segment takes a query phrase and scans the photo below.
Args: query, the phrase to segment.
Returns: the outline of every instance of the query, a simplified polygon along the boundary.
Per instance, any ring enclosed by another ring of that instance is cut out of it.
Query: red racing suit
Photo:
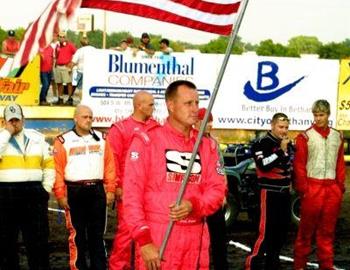
[[[108,133],[108,138],[114,155],[115,165],[117,169],[116,172],[116,183],[117,187],[122,187],[125,170],[125,161],[127,152],[133,138],[135,131],[145,131],[160,124],[151,118],[145,122],[138,121],[131,116],[113,124]],[[130,269],[131,265],[131,246],[132,240],[123,212],[123,205],[122,201],[117,201],[117,211],[118,221],[112,250],[109,261],[109,270],[117,270]]]
[[[190,137],[186,138],[183,134],[173,128],[167,121],[164,126],[152,129],[147,134],[143,132],[137,135],[130,146],[126,162],[126,171],[129,173],[124,176],[124,189],[127,196],[123,197],[125,214],[128,218],[128,224],[133,238],[136,242],[137,249],[146,244],[153,243],[159,248],[164,237],[169,221],[169,205],[175,202],[178,192],[189,162],[198,132],[191,129]],[[226,188],[221,164],[214,141],[208,138],[203,138],[193,166],[183,199],[189,200],[193,207],[191,214],[183,220],[175,222],[162,261],[162,270],[180,270],[209,269],[209,238],[208,231],[203,219],[217,210],[223,203]],[[145,263],[140,259],[137,266],[140,270],[145,269]]]
[[[308,256],[311,251],[311,241],[314,233],[316,237],[317,251],[317,255],[321,269],[333,269],[333,257],[334,259],[333,245],[336,222],[339,214],[342,199],[342,195],[345,190],[344,184],[345,178],[345,167],[343,150],[343,139],[340,132],[331,128],[321,129],[314,125],[310,128],[297,136],[296,143],[296,150],[294,162],[295,182],[295,188],[301,196],[301,218],[294,251],[294,265],[295,269],[305,268]]]

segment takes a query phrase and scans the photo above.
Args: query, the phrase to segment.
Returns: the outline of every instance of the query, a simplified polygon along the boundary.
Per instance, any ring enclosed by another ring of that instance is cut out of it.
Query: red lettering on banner
[[[30,83],[28,82],[22,82],[22,80],[21,79],[17,79],[14,83],[12,80],[6,78],[4,79],[0,79],[0,92],[5,93],[21,94],[22,93],[30,88]]]

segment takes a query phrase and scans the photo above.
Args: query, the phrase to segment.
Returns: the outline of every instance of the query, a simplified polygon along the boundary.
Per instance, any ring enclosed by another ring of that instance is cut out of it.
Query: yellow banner
[[[36,56],[25,68],[21,75],[16,78],[0,78],[0,105],[6,105],[13,102],[17,103],[21,105],[38,105],[39,101],[40,81],[40,57]]]
[[[337,129],[344,130],[350,130],[350,60],[348,59],[346,60],[341,60],[340,65],[340,73],[338,89],[338,94],[337,115]]]

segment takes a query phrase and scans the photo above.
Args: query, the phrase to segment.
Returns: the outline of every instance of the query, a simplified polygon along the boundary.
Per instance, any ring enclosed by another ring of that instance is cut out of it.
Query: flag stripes
[[[110,0],[102,1],[100,0],[82,0],[82,7],[95,8],[110,10],[117,12],[149,18],[171,23],[182,25],[187,27],[209,32],[225,35],[230,34],[232,26],[235,21],[237,12],[241,1],[235,0],[217,3],[212,1],[192,0],[193,1],[185,0]]]
[[[15,56],[14,59],[11,70],[11,74],[16,74],[15,70],[17,70],[22,66],[26,65],[30,61],[33,59],[38,52],[40,48],[44,48],[48,46],[51,42],[54,31],[58,31],[60,22],[62,22],[71,18],[75,9],[80,6],[82,0],[55,0],[51,2],[37,19],[29,25],[26,31],[19,50]]]

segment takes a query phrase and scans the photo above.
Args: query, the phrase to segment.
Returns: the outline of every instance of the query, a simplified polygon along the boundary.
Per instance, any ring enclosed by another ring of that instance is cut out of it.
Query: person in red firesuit
[[[136,134],[129,148],[125,163],[124,190],[123,199],[125,215],[127,219],[130,232],[136,243],[137,257],[141,257],[136,266],[138,270],[192,270],[196,269],[209,270],[209,238],[207,226],[204,221],[205,217],[216,212],[223,202],[226,189],[223,173],[223,168],[217,152],[217,144],[211,139],[203,137],[194,161],[184,195],[179,205],[174,204],[189,163],[198,133],[192,126],[198,121],[198,111],[199,95],[196,87],[191,81],[179,80],[171,83],[167,88],[165,94],[165,100],[169,115],[164,125]],[[162,259],[161,261],[159,249],[163,240],[170,220],[175,221]]]
[[[152,117],[154,109],[154,99],[152,95],[145,91],[138,91],[133,98],[133,106],[134,110],[131,116],[115,123],[111,127],[108,133],[108,136],[114,156],[116,167],[120,168],[116,171],[117,177],[116,182],[117,186],[116,189],[117,211],[118,223],[112,250],[109,261],[109,270],[120,270],[131,269],[132,238],[128,228],[127,221],[123,213],[123,203],[122,199],[123,189],[123,181],[125,173],[125,163],[126,155],[133,138],[135,131],[145,131],[159,125]]]
[[[311,242],[314,235],[316,237],[317,253],[318,260],[321,270],[335,270],[333,263],[334,256],[333,245],[336,222],[339,214],[343,195],[345,188],[344,184],[345,178],[345,166],[343,150],[343,138],[341,133],[333,128],[329,127],[330,106],[327,100],[317,100],[312,107],[312,111],[314,118],[314,124],[308,129],[297,136],[296,141],[296,150],[294,163],[295,179],[295,188],[300,195],[301,199],[301,218],[298,232],[294,248],[294,269],[299,270],[306,269],[307,258],[311,250]]]
[[[273,115],[271,122],[271,130],[264,136],[258,139],[252,146],[252,152],[256,165],[257,181],[260,192],[260,219],[258,233],[255,243],[250,254],[247,258],[245,264],[245,270],[280,270],[280,266],[279,255],[282,247],[286,240],[290,219],[290,196],[293,148],[288,137],[289,121],[288,117],[283,113],[277,113]]]

